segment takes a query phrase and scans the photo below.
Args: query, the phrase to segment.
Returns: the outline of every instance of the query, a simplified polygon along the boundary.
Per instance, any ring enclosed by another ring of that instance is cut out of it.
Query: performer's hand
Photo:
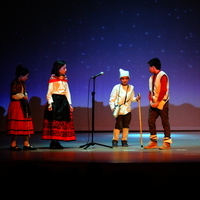
[[[28,100],[28,96],[24,96],[23,99]]]
[[[74,110],[72,106],[70,104],[70,111],[73,112]]]
[[[139,93],[136,98],[136,102],[137,101],[141,100],[141,95]]]
[[[157,108],[159,104],[159,102],[153,103],[151,100],[150,102],[150,106],[154,108]]]
[[[52,104],[49,104],[48,109],[50,111],[52,111]]]

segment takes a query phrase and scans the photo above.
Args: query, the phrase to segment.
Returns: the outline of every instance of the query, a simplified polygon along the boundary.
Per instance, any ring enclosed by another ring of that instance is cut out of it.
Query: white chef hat
[[[130,79],[129,71],[124,70],[120,68],[119,71],[120,75],[120,79],[121,77],[128,76]]]

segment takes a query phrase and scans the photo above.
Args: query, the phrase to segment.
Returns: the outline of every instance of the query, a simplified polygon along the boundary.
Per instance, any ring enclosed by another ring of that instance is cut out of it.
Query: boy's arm
[[[117,92],[116,87],[114,87],[111,92],[109,102],[110,107],[112,111],[114,110],[115,106],[115,102],[117,98]]]
[[[163,75],[160,81],[161,86],[160,93],[158,97],[158,100],[156,101],[160,102],[164,97],[167,91],[167,80],[168,82],[167,76],[164,75],[164,77]]]

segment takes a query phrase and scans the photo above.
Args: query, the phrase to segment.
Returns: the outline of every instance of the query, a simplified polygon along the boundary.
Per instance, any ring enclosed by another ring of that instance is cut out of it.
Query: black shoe
[[[11,147],[13,146],[10,146],[10,150],[13,151],[21,151],[22,149],[17,146]]]
[[[56,141],[56,145],[57,149],[63,149],[64,147],[58,142],[60,141]]]
[[[122,143],[123,148],[124,147],[128,147],[128,144],[126,140],[122,141],[121,140]]]
[[[48,148],[53,149],[63,149],[63,147],[64,146],[60,145],[59,141],[54,141],[56,140],[52,141],[50,144],[50,147]]]
[[[31,146],[23,146],[23,150],[34,150],[38,149],[34,147],[30,145]]]
[[[116,140],[112,140],[112,146],[114,147],[118,147],[118,141]]]

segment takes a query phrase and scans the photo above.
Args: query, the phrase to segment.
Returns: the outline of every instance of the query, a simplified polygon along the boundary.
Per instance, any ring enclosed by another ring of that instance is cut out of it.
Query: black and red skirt
[[[71,141],[76,140],[76,137],[74,127],[73,117],[71,112],[70,111],[70,107],[67,99],[65,95],[61,95],[53,94],[52,97],[53,98],[52,111],[48,111],[48,106],[47,104],[45,110],[44,115],[43,128],[42,135],[42,139],[58,140],[67,141]]]

